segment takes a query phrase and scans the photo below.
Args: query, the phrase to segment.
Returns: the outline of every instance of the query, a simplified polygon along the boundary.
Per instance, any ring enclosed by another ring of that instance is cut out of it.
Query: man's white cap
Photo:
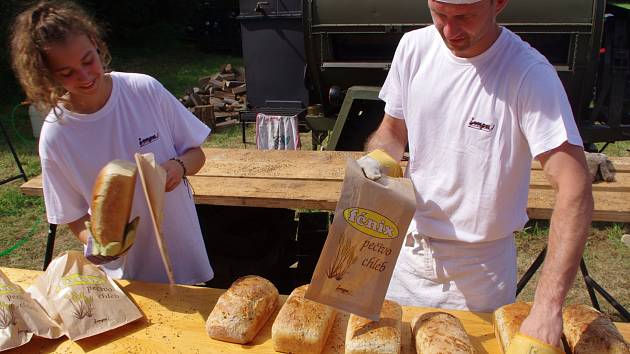
[[[482,1],[480,0],[437,0],[438,2],[454,4],[470,4]]]

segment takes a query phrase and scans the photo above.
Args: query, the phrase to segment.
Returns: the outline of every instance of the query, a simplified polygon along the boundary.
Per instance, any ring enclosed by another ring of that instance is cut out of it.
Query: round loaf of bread
[[[129,220],[131,211],[136,179],[136,165],[131,162],[123,160],[113,160],[104,166],[99,173],[94,183],[92,192],[91,213],[91,232],[93,237],[102,245],[106,245],[111,242],[123,240],[125,228]]]

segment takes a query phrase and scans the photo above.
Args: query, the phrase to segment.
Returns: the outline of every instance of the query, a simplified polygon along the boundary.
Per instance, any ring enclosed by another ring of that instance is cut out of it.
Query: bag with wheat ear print
[[[388,286],[409,225],[415,211],[415,195],[411,181],[406,178],[393,178],[384,176],[375,181],[366,178],[356,160],[348,159],[340,197],[335,210],[335,216],[306,293],[304,297],[372,320],[378,320]]]
[[[57,338],[63,335],[60,326],[52,320],[49,317],[41,306],[26,292],[18,285],[14,284],[4,273],[0,272],[0,351],[17,347],[29,342],[34,335],[50,339]]]
[[[111,278],[85,258],[81,252],[73,251],[68,251],[55,259],[50,263],[45,273],[40,276],[32,286],[27,289],[34,299],[42,305],[52,319],[60,323],[64,334],[73,341],[95,335],[119,327],[136,320],[143,316],[136,306]]]

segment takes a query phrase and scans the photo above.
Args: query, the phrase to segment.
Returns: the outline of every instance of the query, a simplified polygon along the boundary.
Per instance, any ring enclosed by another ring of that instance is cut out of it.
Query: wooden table
[[[362,152],[316,151],[266,151],[242,149],[204,149],[206,156],[206,164],[196,175],[189,178],[193,189],[196,203],[220,205],[330,210],[334,210],[339,197],[346,157],[357,158],[362,156]],[[593,184],[595,204],[593,221],[630,222],[630,158],[626,157],[612,158],[617,170],[617,182]],[[550,219],[553,208],[554,193],[545,178],[538,162],[534,162],[532,167],[528,207],[529,217],[535,219]],[[42,196],[41,176],[22,184],[21,189],[24,194]]]
[[[170,289],[168,285],[123,280],[118,282],[145,314],[145,318],[102,334],[81,340],[75,343],[63,337],[55,340],[51,340],[35,337],[27,344],[14,350],[21,353],[80,353],[84,352],[107,353],[274,353],[271,338],[271,328],[274,316],[259,333],[251,345],[241,345],[217,341],[208,337],[205,331],[205,321],[219,296],[225,290],[190,286],[176,286]],[[461,311],[446,311],[458,317],[462,322],[478,353],[500,353],[493,331],[490,314]],[[339,315],[327,343],[324,353],[343,353],[347,315]],[[409,321],[415,315],[435,310],[426,308],[403,307],[403,353],[413,353]],[[38,271],[8,268],[0,268],[11,280],[25,288],[34,282],[35,278],[43,272]],[[630,341],[630,323],[615,323],[626,339]],[[281,296],[281,304],[286,300],[286,296]]]

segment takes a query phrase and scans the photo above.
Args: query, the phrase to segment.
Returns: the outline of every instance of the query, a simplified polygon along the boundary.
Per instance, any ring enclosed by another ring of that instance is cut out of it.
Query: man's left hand
[[[551,311],[541,310],[536,307],[532,307],[529,315],[523,322],[519,331],[523,334],[537,339],[543,342],[562,349],[562,343],[561,339],[563,327],[561,310],[558,314]]]

